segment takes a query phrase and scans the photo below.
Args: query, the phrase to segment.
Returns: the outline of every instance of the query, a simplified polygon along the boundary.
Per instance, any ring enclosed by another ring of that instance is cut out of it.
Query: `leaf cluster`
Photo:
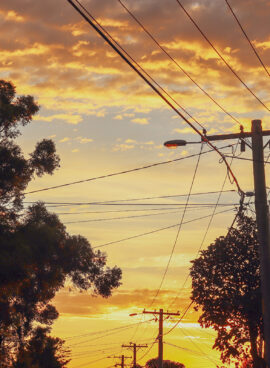
[[[192,279],[192,294],[191,298],[195,303],[196,309],[202,311],[199,320],[202,327],[211,327],[218,332],[214,347],[220,351],[223,362],[229,362],[231,358],[239,358],[248,354],[245,343],[256,343],[259,337],[263,335],[262,320],[262,312],[260,282],[260,273],[259,250],[256,225],[254,220],[242,214],[238,219],[237,228],[233,228],[226,237],[220,237],[205,250],[201,251],[199,258],[192,261],[191,275]]]

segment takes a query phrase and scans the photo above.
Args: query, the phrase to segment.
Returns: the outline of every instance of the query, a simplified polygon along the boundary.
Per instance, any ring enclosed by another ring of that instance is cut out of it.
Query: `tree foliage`
[[[58,312],[51,302],[57,291],[64,286],[67,281],[76,288],[80,290],[89,290],[93,293],[107,297],[111,295],[112,290],[120,285],[121,271],[118,267],[110,268],[106,267],[106,255],[99,251],[93,251],[87,239],[81,236],[70,236],[61,222],[55,214],[48,212],[44,204],[39,202],[24,210],[22,201],[26,187],[35,175],[41,176],[46,173],[51,174],[59,167],[59,160],[53,141],[44,139],[36,145],[34,152],[30,153],[29,158],[25,158],[19,146],[13,140],[20,134],[19,126],[28,124],[39,108],[32,96],[15,97],[15,88],[10,82],[0,81],[0,238],[0,360],[3,367],[9,367],[16,354],[20,354],[20,360],[25,355],[26,362],[39,340],[55,346],[61,345],[60,341],[51,340],[46,334],[49,330],[36,328],[37,324],[41,326],[50,326],[58,316]],[[52,365],[40,365],[36,367],[59,367]]]
[[[64,348],[64,341],[61,339],[48,336],[49,328],[36,327],[33,332],[32,336],[29,340],[24,348],[20,350],[15,363],[13,364],[13,368],[66,368],[67,364],[70,360],[67,356],[69,356],[70,351]]]
[[[224,363],[234,358],[239,361],[246,358],[252,358],[254,367],[265,366],[262,357],[262,348],[263,330],[260,279],[259,246],[258,246],[256,225],[253,219],[241,214],[238,219],[236,228],[232,228],[226,237],[221,236],[205,250],[201,251],[199,258],[193,261],[191,270],[192,284],[192,299],[195,303],[196,309],[200,309],[202,313],[199,320],[202,327],[211,327],[217,332],[214,347],[221,352],[221,358]]]
[[[182,363],[176,362],[169,360],[163,360],[163,368],[185,368],[185,367]],[[158,358],[154,358],[147,361],[145,367],[148,368],[158,368]]]

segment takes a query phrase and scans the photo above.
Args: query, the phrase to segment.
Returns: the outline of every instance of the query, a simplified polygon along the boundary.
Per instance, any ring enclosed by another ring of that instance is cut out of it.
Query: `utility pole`
[[[265,177],[263,136],[270,136],[270,130],[262,130],[261,120],[252,120],[251,132],[243,132],[242,126],[240,134],[234,134],[206,136],[208,141],[214,141],[232,139],[236,138],[241,139],[241,149],[244,148],[245,143],[243,138],[251,137],[252,141],[253,169],[255,196],[255,204],[259,246],[261,287],[263,302],[263,319],[265,344],[266,360],[267,367],[270,368],[270,240],[269,217],[269,210],[267,200]]]
[[[121,359],[121,363],[117,363],[116,362],[115,367],[120,366],[122,367],[120,368],[125,368],[125,358],[132,358],[130,357],[126,357],[123,355],[119,356],[108,356],[107,358]]]
[[[133,349],[133,368],[136,368],[137,362],[136,363],[136,358],[137,350],[139,350],[141,348],[146,348],[149,346],[146,344],[141,344],[141,345],[134,343],[130,342],[130,344],[128,345],[124,345],[123,343],[122,347],[125,348],[129,348]]]
[[[144,310],[143,313],[147,314],[151,314],[158,315],[159,317],[159,325],[158,344],[158,368],[163,368],[163,319],[164,315],[169,316],[179,316],[180,314],[179,312],[173,313],[168,312],[164,312],[163,309],[158,310],[160,311],[148,311]]]

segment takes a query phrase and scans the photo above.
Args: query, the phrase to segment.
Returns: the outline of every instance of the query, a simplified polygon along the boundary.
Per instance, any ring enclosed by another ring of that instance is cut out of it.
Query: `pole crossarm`
[[[163,310],[163,316],[165,315],[169,316],[173,315],[175,316],[179,316],[180,314],[179,310],[178,312],[167,312],[169,311],[165,312]],[[143,310],[143,313],[148,314],[160,314],[160,311],[155,311],[157,310],[151,311],[149,311]]]
[[[130,342],[130,344],[128,345],[122,344],[122,347],[125,348],[133,349],[133,368],[136,368],[137,362],[137,350],[139,350],[141,348],[146,348],[149,346],[146,344],[138,344]]]
[[[117,363],[113,366],[116,366],[114,367],[121,366],[121,368],[124,368],[125,366],[125,359],[131,358],[132,357],[128,357],[126,356],[123,355],[119,356],[109,356],[106,358],[121,359],[121,363]]]
[[[154,310],[155,311],[146,311],[144,308],[143,313],[148,314],[158,315],[159,317],[159,333],[157,338],[158,342],[158,368],[163,368],[163,327],[164,315],[167,316],[180,316],[180,312],[164,312],[162,308],[158,311]]]
[[[222,140],[248,138],[253,136],[255,134],[252,132],[242,132],[238,133],[235,133],[219,135],[214,135],[208,136],[210,135],[205,135],[208,141],[215,141]],[[269,136],[270,134],[270,130],[265,130],[261,132],[262,137],[263,136]],[[202,140],[203,142],[203,139]]]

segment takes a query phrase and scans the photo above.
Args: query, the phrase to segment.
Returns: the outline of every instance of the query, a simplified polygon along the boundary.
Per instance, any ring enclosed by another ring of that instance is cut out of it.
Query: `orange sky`
[[[61,168],[51,177],[38,178],[29,185],[29,191],[113,173],[198,153],[201,145],[188,145],[182,149],[168,150],[162,145],[165,140],[180,138],[194,142],[200,139],[115,53],[80,17],[66,0],[28,1],[10,0],[0,4],[0,58],[1,78],[11,80],[17,87],[18,94],[32,94],[42,107],[32,123],[23,129],[19,142],[26,153],[31,152],[36,141],[46,136],[54,140],[61,158]],[[235,191],[221,195],[220,203],[233,206],[217,208],[216,212],[230,210],[215,216],[206,235],[209,218],[195,220],[213,214],[213,206],[202,208],[202,204],[215,204],[219,194],[193,196],[190,201],[201,206],[187,212],[176,245],[161,291],[152,303],[168,261],[177,233],[177,227],[119,242],[100,248],[108,254],[108,264],[121,266],[123,273],[122,286],[107,300],[68,290],[61,290],[54,301],[61,315],[53,329],[53,334],[67,339],[67,343],[72,349],[73,358],[69,368],[92,367],[105,368],[115,363],[111,359],[101,359],[109,355],[122,355],[121,344],[133,341],[140,343],[151,342],[157,335],[158,324],[142,316],[129,317],[129,313],[140,313],[145,307],[183,312],[189,303],[190,279],[182,287],[187,276],[191,260],[195,258],[200,246],[204,248],[218,236],[225,234],[232,221],[239,198]],[[226,110],[249,131],[251,119],[262,119],[264,128],[269,129],[269,113],[236,79],[201,36],[174,0],[123,1],[180,66]],[[116,0],[84,0],[83,4],[148,73],[212,134],[238,132],[240,127],[192,83],[187,77],[157,46],[130,17]],[[57,207],[48,207],[60,216],[70,234],[80,234],[88,238],[92,246],[98,246],[180,223],[182,212],[176,204],[185,202],[185,196],[136,201],[132,200],[128,205],[105,204]],[[126,174],[47,191],[30,194],[25,197],[25,201],[68,202],[95,202],[188,194],[197,159],[193,157],[176,162]],[[224,0],[186,0],[182,2],[219,51],[256,95],[270,108],[269,79],[237,25]],[[165,337],[164,358],[183,362],[187,368],[215,367],[219,355],[210,349],[215,333],[200,329],[197,320],[198,315],[191,309],[181,324]],[[270,6],[268,0],[231,0],[231,4],[265,64],[270,68],[270,35],[269,20]],[[227,170],[215,152],[202,155],[192,191],[197,193],[221,190]],[[234,159],[232,167],[243,191],[253,189],[251,162]],[[149,354],[141,359],[141,365],[158,354],[155,344]],[[227,177],[224,190],[237,190]],[[174,325],[174,321],[165,321],[165,333]],[[236,142],[219,142],[218,148]],[[227,148],[222,152],[231,154],[232,148]],[[252,156],[247,148],[244,158]],[[143,350],[137,353],[139,358],[143,356]],[[125,219],[107,219],[130,216]],[[136,322],[144,322],[137,328]]]

